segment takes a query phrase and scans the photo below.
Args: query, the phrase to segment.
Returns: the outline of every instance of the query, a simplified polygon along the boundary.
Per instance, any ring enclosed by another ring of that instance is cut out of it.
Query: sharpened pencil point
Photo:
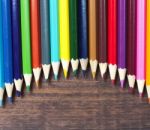
[[[0,107],[3,107],[3,100],[0,100]]]
[[[64,76],[66,80],[67,78],[67,72],[68,71],[64,70]]]
[[[58,81],[56,80],[58,80],[58,75],[54,75],[54,80]]]
[[[120,82],[121,84],[121,88],[124,88],[124,80],[121,80]]]
[[[74,70],[73,72],[73,76],[75,76],[76,78],[77,74],[77,70]]]
[[[39,81],[36,81],[36,86],[39,87]]]
[[[95,71],[94,73],[93,71],[92,74],[93,79],[95,79],[96,75]]]
[[[86,70],[82,70],[82,74],[84,78],[86,75]]]
[[[115,80],[111,80],[111,82],[114,86],[115,84]]]
[[[26,91],[28,94],[31,90],[30,86],[26,86]]]
[[[9,104],[12,104],[13,102],[13,98],[12,97],[8,97],[7,100]]]
[[[142,98],[143,97],[143,93],[139,93],[139,97]]]
[[[21,97],[21,92],[17,90],[16,91],[16,95],[17,97]]]

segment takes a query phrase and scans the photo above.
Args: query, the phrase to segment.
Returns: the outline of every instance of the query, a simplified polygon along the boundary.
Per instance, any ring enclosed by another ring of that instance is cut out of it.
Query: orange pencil
[[[39,20],[40,22],[39,13],[40,15],[39,8],[39,0],[30,0],[30,9],[31,25],[31,38],[32,54],[32,63],[33,73],[35,78],[36,84],[38,87],[41,70],[40,54],[40,28],[39,24],[40,26]]]

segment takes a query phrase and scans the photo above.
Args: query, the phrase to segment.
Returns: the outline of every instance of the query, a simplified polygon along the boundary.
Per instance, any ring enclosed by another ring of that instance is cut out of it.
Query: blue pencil
[[[21,92],[22,84],[23,80],[22,79],[23,75],[22,77],[22,66],[21,49],[21,38],[20,21],[20,0],[12,0],[11,3],[12,20],[12,37],[13,53],[13,67],[14,81],[16,88],[16,94],[17,96],[21,96]]]
[[[84,74],[87,68],[88,60],[88,41],[87,34],[88,36],[87,32],[88,33],[87,25],[88,27],[87,22],[87,0],[78,0],[77,5],[78,3],[77,7],[78,7],[77,13],[78,11],[77,16],[78,14],[78,51],[79,49],[78,53],[80,61],[81,66],[83,73]]]
[[[50,38],[51,54],[51,61],[53,69],[55,81],[56,79],[57,81],[59,69],[60,63],[60,55],[59,50],[60,52],[59,45],[59,22],[58,7],[58,0],[50,0],[49,4],[50,4],[49,8],[50,10],[50,14],[49,12],[50,16]]]
[[[0,107],[3,106],[3,101],[4,87],[4,73],[3,68],[4,70],[3,57],[3,48],[2,33],[2,10],[1,1],[0,4]]]
[[[3,39],[4,55],[4,80],[7,93],[8,97],[8,102],[11,103],[12,103],[12,99],[13,83],[13,72],[12,55],[12,42],[11,25],[11,5],[10,0],[2,0],[2,25],[3,29],[2,33],[3,35]]]

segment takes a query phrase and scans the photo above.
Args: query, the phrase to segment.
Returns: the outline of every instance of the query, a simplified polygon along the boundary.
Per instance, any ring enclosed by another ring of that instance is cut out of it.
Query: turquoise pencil
[[[58,21],[59,23],[58,7],[58,0],[50,0],[49,4],[50,18],[50,38],[51,54],[51,61],[54,74],[55,81],[56,80],[58,79],[58,75],[60,63],[59,43],[59,25]]]
[[[4,87],[5,86],[4,83],[4,73],[3,68],[4,70],[3,57],[3,49],[2,34],[2,14],[1,1],[0,4],[0,107],[3,106],[3,101]]]

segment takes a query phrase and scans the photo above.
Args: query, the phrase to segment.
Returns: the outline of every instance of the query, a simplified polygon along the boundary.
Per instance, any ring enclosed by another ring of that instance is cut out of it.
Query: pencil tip
[[[40,80],[36,81],[36,86],[39,87],[39,81]]]
[[[115,84],[115,80],[111,80],[111,82],[114,86]]]
[[[82,74],[84,78],[86,75],[86,70],[82,70]]]
[[[8,97],[7,99],[9,104],[12,104],[13,102],[13,98],[12,97]]]
[[[16,95],[17,97],[21,97],[21,91],[16,90]]]
[[[76,78],[77,74],[77,70],[74,70],[73,72],[73,76],[75,76]]]
[[[122,80],[120,81],[121,85],[121,88],[125,87],[124,86],[124,80]]]
[[[68,71],[64,70],[64,76],[66,80],[67,78],[67,72]]]
[[[30,86],[26,86],[26,91],[28,94],[31,90]]]
[[[139,97],[142,98],[143,97],[143,93],[139,93]]]
[[[95,71],[94,73],[93,71],[92,74],[93,79],[95,79],[96,75]]]
[[[58,75],[54,75],[54,80],[58,81],[56,80],[58,80]]]

